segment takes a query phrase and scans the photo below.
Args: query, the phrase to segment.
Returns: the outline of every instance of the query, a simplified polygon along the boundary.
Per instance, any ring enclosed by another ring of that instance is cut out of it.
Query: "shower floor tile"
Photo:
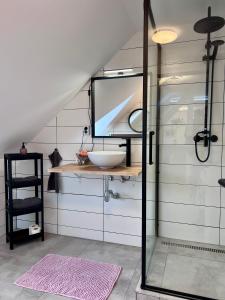
[[[225,287],[224,283],[225,273],[225,263],[197,258],[177,255],[175,254],[168,254],[162,283],[162,287],[166,288],[194,294],[198,295],[202,295],[211,298],[221,299],[225,299]]]
[[[151,259],[151,262],[148,273],[148,278],[147,283],[150,285],[156,286],[172,290],[203,296],[214,299],[225,300],[225,254],[196,250],[188,248],[182,248],[162,245],[162,239],[158,239],[156,246]],[[191,243],[193,245],[203,246],[208,248],[223,249],[225,248],[223,247],[208,245],[204,245],[196,243]],[[188,245],[191,242],[177,241],[176,242]],[[174,240],[166,240],[167,241],[174,242]]]

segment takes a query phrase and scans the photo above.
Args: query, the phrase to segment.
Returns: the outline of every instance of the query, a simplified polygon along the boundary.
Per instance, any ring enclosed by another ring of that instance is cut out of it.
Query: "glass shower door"
[[[143,220],[142,235],[142,259],[142,285],[145,285],[151,259],[155,246],[157,234],[157,217],[156,192],[156,140],[157,136],[156,131],[156,115],[157,111],[156,106],[157,82],[157,70],[156,61],[149,61],[149,55],[150,51],[157,59],[157,46],[149,44],[149,31],[152,27],[148,15],[145,18],[144,50],[143,52],[144,56],[143,83],[143,159],[142,196],[142,216]],[[148,1],[145,1],[145,11],[148,10]]]

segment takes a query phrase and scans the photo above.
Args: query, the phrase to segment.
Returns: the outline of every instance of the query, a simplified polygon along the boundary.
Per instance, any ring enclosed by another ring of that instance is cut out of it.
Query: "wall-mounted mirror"
[[[92,78],[91,85],[92,120],[92,136],[95,137],[113,138],[124,137],[141,138],[142,114],[139,113],[142,108],[143,73],[139,74],[114,77],[96,77]],[[132,115],[135,110],[138,113]]]
[[[141,108],[140,108],[133,110],[130,114],[128,119],[128,123],[130,127],[133,131],[138,133],[142,133],[142,125],[143,109]]]

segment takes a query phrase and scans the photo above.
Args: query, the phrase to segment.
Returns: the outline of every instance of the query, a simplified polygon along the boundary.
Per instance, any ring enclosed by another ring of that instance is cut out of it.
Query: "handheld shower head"
[[[213,54],[212,55],[213,59],[216,59],[217,54],[219,46],[221,46],[225,43],[224,42],[223,40],[214,40],[216,41],[212,41],[211,44],[213,46],[214,46]]]
[[[211,42],[211,45],[215,47],[218,47],[224,44],[224,41],[222,40],[215,40]]]

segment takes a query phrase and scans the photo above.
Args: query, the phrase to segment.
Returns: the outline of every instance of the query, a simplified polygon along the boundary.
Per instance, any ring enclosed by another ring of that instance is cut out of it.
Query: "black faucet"
[[[126,138],[126,143],[120,144],[119,147],[126,147],[126,166],[129,167],[131,166],[131,140],[130,138]]]

